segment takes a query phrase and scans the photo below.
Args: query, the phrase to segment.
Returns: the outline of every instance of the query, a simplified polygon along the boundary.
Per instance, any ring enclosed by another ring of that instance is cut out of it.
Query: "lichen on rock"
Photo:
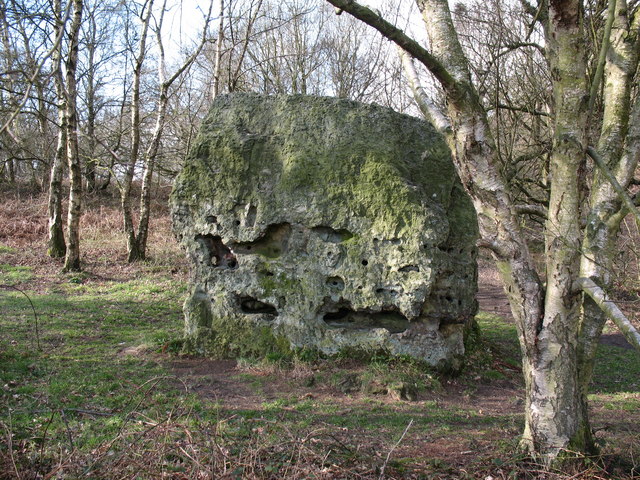
[[[378,106],[330,98],[303,96],[264,96],[246,94],[217,97],[203,124],[198,137],[174,186],[171,201],[174,231],[192,260],[192,289],[185,306],[187,344],[204,354],[239,355],[267,353],[269,349],[309,347],[332,355],[347,347],[410,355],[439,368],[459,368],[464,349],[463,336],[475,313],[477,224],[473,207],[458,179],[444,141],[427,122]]]

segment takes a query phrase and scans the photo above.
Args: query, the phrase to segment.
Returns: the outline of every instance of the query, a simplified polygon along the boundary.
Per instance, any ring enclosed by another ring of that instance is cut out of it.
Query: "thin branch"
[[[406,435],[413,423],[413,419],[411,419],[401,436],[396,443],[390,450],[388,453],[384,463],[381,468],[380,473],[379,480],[383,479],[386,467],[390,459],[393,452],[400,444]]]
[[[386,38],[392,41],[416,59],[425,65],[429,70],[443,86],[447,90],[453,93],[459,93],[460,87],[457,81],[439,60],[423,47],[418,42],[406,35],[403,31],[381,17],[378,13],[351,0],[326,0],[335,7],[344,11],[374,28]]]
[[[29,79],[26,91],[21,101],[9,118],[0,129],[0,134],[1,134],[8,129],[15,119],[21,112],[30,97],[31,90],[37,77],[38,77],[44,64],[49,57],[54,54],[59,45],[62,40],[64,29],[61,29],[55,39],[54,43],[51,48],[43,57],[38,65],[37,65],[33,74]],[[65,25],[70,15],[72,2],[68,2],[63,22]]]
[[[549,116],[551,115],[545,112],[533,109],[526,107],[522,107],[512,106],[500,103],[496,105],[496,108],[506,110],[523,112],[527,113],[531,115],[551,117]]]
[[[2,284],[4,285],[0,285],[0,288],[7,289],[11,289],[16,291],[20,293],[26,297],[32,309],[34,316],[34,327],[37,345],[37,349],[40,351],[42,350],[40,342],[39,325],[37,312],[33,303],[28,294],[24,291],[12,285]]]
[[[171,86],[172,83],[187,69],[188,69],[199,55],[207,41],[208,28],[211,18],[212,11],[213,7],[213,1],[210,1],[208,12],[206,17],[201,40],[197,48],[184,62],[175,72],[170,78],[163,83],[163,85]]]
[[[601,310],[614,322],[626,339],[636,350],[640,351],[640,334],[613,301],[609,300],[604,290],[600,287],[590,278],[582,277],[576,280],[575,285],[578,289],[583,291],[590,297],[591,297]]]
[[[424,117],[430,121],[437,129],[444,133],[451,130],[451,125],[448,119],[445,115],[435,104],[429,97],[424,90],[419,79],[413,63],[413,58],[404,50],[400,47],[397,48],[401,59],[405,75],[408,81],[415,100]]]
[[[592,116],[596,97],[602,80],[605,65],[610,43],[611,30],[615,19],[616,7],[616,0],[609,0],[608,5],[608,14],[604,32],[596,70],[591,86],[587,111],[590,116]]]
[[[631,213],[635,216],[638,222],[640,222],[640,212],[632,199],[620,184],[607,166],[603,159],[593,147],[587,147],[586,152],[594,161],[605,177],[610,183],[622,201],[629,211]]]
[[[547,209],[540,205],[532,205],[528,204],[526,205],[516,205],[515,208],[517,213],[522,214],[526,214],[535,215],[541,217],[545,219],[547,218]]]

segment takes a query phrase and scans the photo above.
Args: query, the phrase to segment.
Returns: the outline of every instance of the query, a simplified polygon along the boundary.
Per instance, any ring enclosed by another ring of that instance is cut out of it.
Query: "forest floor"
[[[23,191],[2,191],[0,205],[0,437],[0,478],[133,478],[140,479],[269,478],[367,479],[398,478],[450,479],[563,478],[587,479],[640,478],[640,358],[609,325],[599,351],[591,397],[592,426],[603,455],[580,470],[546,474],[516,453],[523,422],[523,389],[515,329],[495,271],[489,261],[480,262],[480,335],[471,338],[466,369],[455,377],[434,374],[412,360],[375,357],[369,359],[277,357],[260,360],[203,359],[179,355],[182,320],[181,305],[186,293],[188,266],[171,233],[166,203],[159,200],[152,223],[148,261],[128,265],[116,198],[90,195],[82,222],[82,273],[61,274],[62,262],[46,256],[46,198]],[[638,321],[638,291],[628,288],[624,297],[626,310]],[[405,400],[392,386],[399,381],[412,385],[416,394]]]

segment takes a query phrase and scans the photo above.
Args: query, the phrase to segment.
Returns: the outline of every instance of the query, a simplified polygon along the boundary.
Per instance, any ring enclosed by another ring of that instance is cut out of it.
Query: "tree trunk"
[[[68,243],[64,267],[64,271],[77,271],[81,270],[80,261],[80,219],[82,211],[82,174],[80,164],[78,137],[78,126],[76,102],[77,94],[76,72],[78,59],[79,35],[82,17],[83,0],[73,0],[73,17],[70,29],[69,38],[70,45],[66,68],[67,144],[67,153],[70,176],[70,190],[67,225],[67,237]]]
[[[218,31],[216,43],[215,57],[212,88],[211,92],[213,100],[217,97],[221,89],[222,57],[224,38],[224,0],[220,0],[219,20],[218,25]]]
[[[519,226],[512,197],[499,172],[498,154],[484,109],[472,82],[467,60],[458,41],[446,0],[416,0],[423,15],[431,46],[430,52],[372,11],[350,0],[328,0],[333,5],[346,11],[375,28],[423,63],[440,83],[446,96],[448,125],[442,122],[457,171],[476,208],[482,244],[492,250],[502,277],[516,323],[523,355],[523,369],[526,387],[526,424],[522,444],[534,457],[550,465],[570,449],[580,453],[592,453],[594,447],[588,416],[586,391],[590,375],[583,375],[584,361],[580,353],[586,351],[581,344],[582,326],[582,295],[574,289],[574,282],[580,275],[580,261],[582,249],[581,210],[585,193],[585,153],[584,148],[589,90],[586,80],[586,67],[582,23],[583,14],[581,0],[550,0],[547,10],[540,12],[540,18],[545,22],[546,48],[553,84],[554,104],[553,147],[550,164],[551,189],[549,210],[545,230],[546,266],[546,289],[539,280],[522,231]],[[612,229],[603,234],[610,240]],[[584,355],[593,361],[593,355],[589,353]]]
[[[581,4],[579,0],[551,0],[549,8],[549,22],[546,33],[548,57],[553,75],[553,84],[555,119],[553,145],[550,162],[551,187],[548,218],[545,230],[546,270],[547,281],[543,322],[537,338],[537,355],[526,357],[527,367],[524,372],[532,377],[527,383],[527,406],[524,444],[533,454],[543,457],[547,464],[567,450],[591,454],[595,449],[590,429],[586,404],[581,401],[577,354],[578,348],[578,327],[580,319],[580,296],[574,290],[574,282],[579,276],[581,237],[581,203],[584,190],[585,152],[582,146],[586,128],[588,89],[586,82],[586,61],[584,57]]]
[[[163,82],[161,90],[155,128],[150,145],[145,156],[145,165],[142,180],[140,202],[140,216],[138,228],[137,245],[140,259],[146,259],[146,249],[148,236],[151,205],[151,189],[153,172],[157,155],[159,150],[161,138],[165,123],[168,98],[168,86]]]
[[[66,245],[63,232],[62,209],[62,182],[64,166],[66,145],[66,103],[64,99],[64,88],[61,67],[61,60],[62,44],[60,41],[53,55],[54,72],[53,72],[58,104],[58,115],[59,129],[57,139],[57,144],[51,169],[49,190],[48,207],[49,226],[48,255],[55,258],[63,258],[66,254]],[[63,28],[61,1],[55,0],[54,4],[55,26],[56,38]]]
[[[146,56],[146,45],[154,0],[151,0],[146,6],[146,14],[143,18],[143,28],[140,39],[138,54],[135,60],[131,102],[131,148],[128,165],[120,189],[124,228],[127,239],[128,262],[133,262],[143,258],[140,253],[134,225],[131,203],[131,188],[139,155],[141,136],[140,103],[140,94],[142,70],[143,63]]]
[[[169,97],[169,90],[174,81],[192,65],[206,43],[207,37],[207,31],[213,6],[213,0],[211,0],[206,18],[201,41],[197,48],[173,74],[170,78],[166,80],[165,52],[162,39],[162,26],[165,11],[164,6],[156,29],[156,34],[159,53],[158,58],[158,77],[160,85],[160,92],[158,100],[156,122],[149,146],[145,154],[140,201],[140,215],[138,228],[137,241],[138,259],[145,259],[151,209],[151,190],[153,173],[157,156],[160,148],[161,140],[166,120]]]
[[[636,96],[635,103],[631,105],[631,94],[640,56],[640,15],[636,15],[632,23],[629,18],[628,6],[626,0],[617,0],[604,74],[603,120],[598,148],[607,167],[621,186],[626,189],[632,180],[640,155],[640,97]],[[591,189],[590,208],[586,221],[587,227],[584,232],[583,248],[584,254],[581,260],[580,277],[589,279],[607,292],[612,284],[613,259],[617,251],[616,239],[620,224],[627,212],[619,195],[600,170],[596,169]],[[594,300],[587,295],[583,295],[580,329],[579,360],[580,383],[583,388],[581,395],[585,404],[593,370],[598,341],[607,318]]]
[[[66,124],[64,106],[61,106],[59,115],[60,129],[58,135],[58,141],[52,166],[50,178],[48,207],[49,223],[48,255],[55,258],[63,258],[66,254],[66,245],[63,232],[62,209],[62,182],[64,166],[66,142]]]

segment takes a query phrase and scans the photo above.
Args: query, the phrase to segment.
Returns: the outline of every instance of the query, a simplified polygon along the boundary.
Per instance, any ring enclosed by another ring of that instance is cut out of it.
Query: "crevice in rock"
[[[324,241],[331,243],[340,243],[348,240],[354,236],[350,231],[343,229],[336,230],[330,227],[324,226],[317,226],[310,229],[315,233]]]
[[[245,221],[245,225],[248,227],[253,227],[255,224],[257,214],[257,210],[256,206],[252,205],[250,205],[248,209],[247,215]]]
[[[248,296],[244,296],[239,298],[240,308],[243,313],[248,314],[265,314],[274,316],[278,316],[278,312],[275,306],[268,303],[263,302],[253,297]]]
[[[199,235],[194,238],[204,249],[208,258],[209,263],[215,267],[213,268],[231,269],[235,269],[239,266],[236,257],[231,249],[223,243],[220,236],[206,235]]]
[[[380,287],[375,290],[376,294],[383,295],[388,295],[392,297],[397,297],[399,293],[398,289],[399,290],[401,290],[401,287]]]
[[[291,225],[287,223],[269,225],[262,236],[253,242],[248,242],[238,243],[234,245],[234,251],[238,253],[247,254],[257,254],[269,258],[276,258],[281,256],[287,249],[289,240],[291,233]]]
[[[415,272],[419,272],[420,270],[420,268],[418,266],[414,265],[407,265],[402,267],[397,271],[402,272],[411,272],[411,271]]]
[[[396,309],[392,308],[378,312],[374,312],[367,310],[355,310],[347,303],[344,302],[331,305],[326,305],[322,319],[330,328],[341,328],[349,330],[370,330],[376,328],[382,328],[386,329],[391,333],[400,333],[406,331],[409,327],[409,320]]]

